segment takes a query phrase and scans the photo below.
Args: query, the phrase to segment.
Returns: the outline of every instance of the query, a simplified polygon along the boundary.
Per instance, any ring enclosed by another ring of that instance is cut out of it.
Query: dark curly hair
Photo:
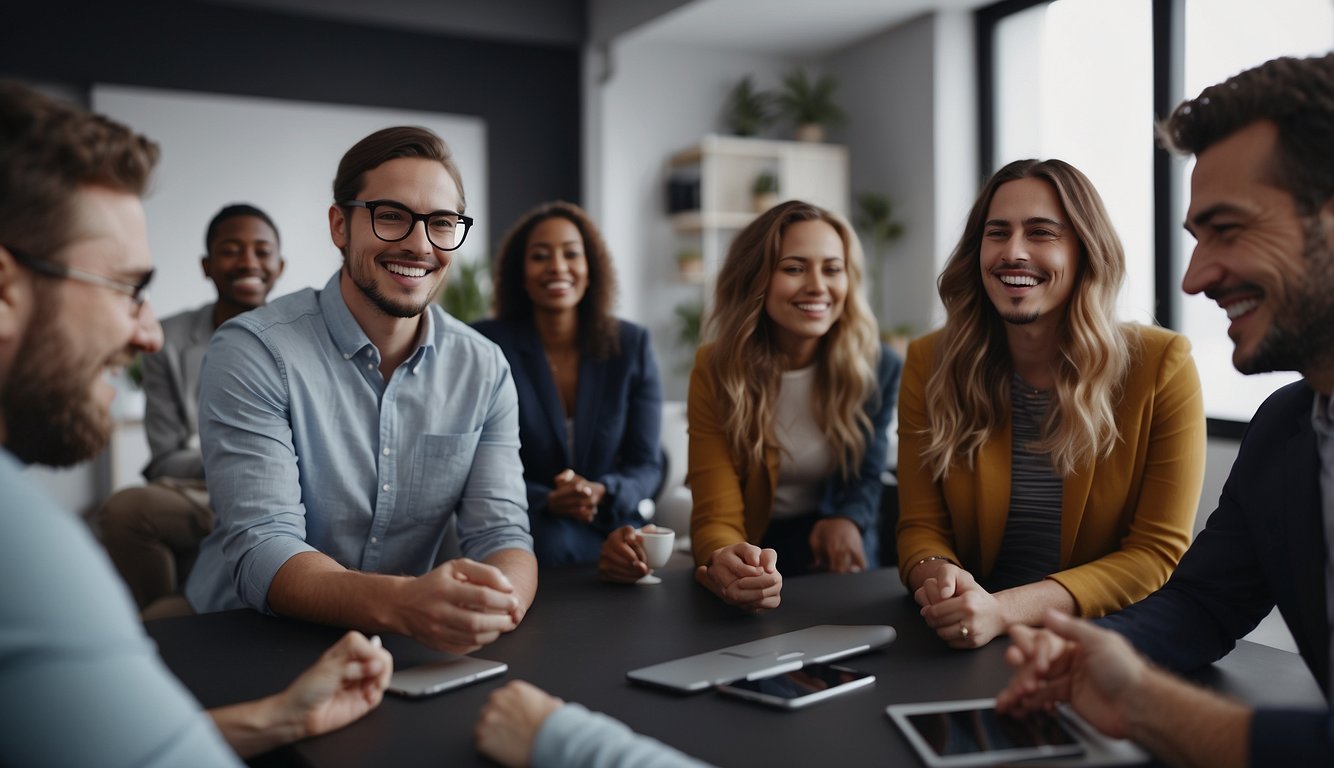
[[[580,351],[593,359],[604,359],[619,353],[618,323],[612,312],[616,291],[615,274],[610,257],[600,232],[587,214],[577,205],[562,200],[541,204],[523,215],[504,237],[493,262],[494,308],[497,319],[509,321],[531,321],[534,315],[532,302],[524,287],[524,261],[528,240],[534,228],[546,220],[559,217],[570,221],[580,233],[588,266],[588,287],[577,308]]]
[[[1257,121],[1270,120],[1278,127],[1277,148],[1271,160],[1271,181],[1292,195],[1299,213],[1310,217],[1334,195],[1334,52],[1321,56],[1305,58],[1285,57],[1274,59],[1203,90],[1197,98],[1181,103],[1159,127],[1159,135],[1165,147],[1178,153],[1198,155],[1216,142]]]

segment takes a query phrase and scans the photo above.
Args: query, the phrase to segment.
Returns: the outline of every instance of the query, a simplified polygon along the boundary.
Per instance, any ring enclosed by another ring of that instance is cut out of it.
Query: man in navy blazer
[[[1214,513],[1165,586],[1141,602],[1100,621],[1108,630],[1061,616],[1050,616],[1045,630],[1018,630],[1007,658],[1019,671],[998,700],[998,708],[1019,712],[1064,699],[1104,733],[1134,739],[1174,765],[1334,765],[1334,719],[1329,710],[1253,709],[1184,683],[1132,653],[1129,643],[1155,663],[1176,671],[1201,667],[1225,655],[1277,605],[1327,700],[1330,694],[1331,618],[1334,614],[1330,545],[1334,537],[1334,233],[1334,54],[1306,59],[1278,59],[1237,75],[1178,107],[1160,130],[1166,144],[1196,156],[1186,227],[1198,241],[1182,285],[1188,293],[1204,293],[1229,314],[1234,366],[1244,373],[1297,369],[1305,379],[1276,391],[1255,414]]]

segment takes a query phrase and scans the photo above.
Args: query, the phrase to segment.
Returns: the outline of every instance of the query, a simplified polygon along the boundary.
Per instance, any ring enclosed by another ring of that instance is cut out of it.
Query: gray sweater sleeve
[[[616,719],[590,711],[578,704],[569,703],[564,705],[546,719],[535,737],[531,764],[535,768],[610,768],[614,766],[633,765],[639,768],[703,768],[708,765],[698,761],[671,747],[651,738],[636,733]]]

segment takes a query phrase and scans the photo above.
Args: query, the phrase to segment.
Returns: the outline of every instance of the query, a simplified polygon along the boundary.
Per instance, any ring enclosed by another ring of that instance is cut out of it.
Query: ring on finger
[[[961,622],[960,626],[961,628],[961,636],[966,639],[971,635],[970,631],[967,625]]]

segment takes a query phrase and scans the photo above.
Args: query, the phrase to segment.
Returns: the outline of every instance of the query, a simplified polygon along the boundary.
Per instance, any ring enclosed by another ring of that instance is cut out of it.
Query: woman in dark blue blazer
[[[610,314],[616,289],[613,268],[600,233],[584,211],[570,202],[546,203],[525,214],[506,236],[496,256],[493,279],[495,319],[480,321],[473,326],[500,346],[511,364],[519,401],[521,449],[535,551],[540,565],[594,563],[608,534],[624,526],[641,527],[640,502],[653,496],[664,476],[660,444],[662,389],[647,330]]]

